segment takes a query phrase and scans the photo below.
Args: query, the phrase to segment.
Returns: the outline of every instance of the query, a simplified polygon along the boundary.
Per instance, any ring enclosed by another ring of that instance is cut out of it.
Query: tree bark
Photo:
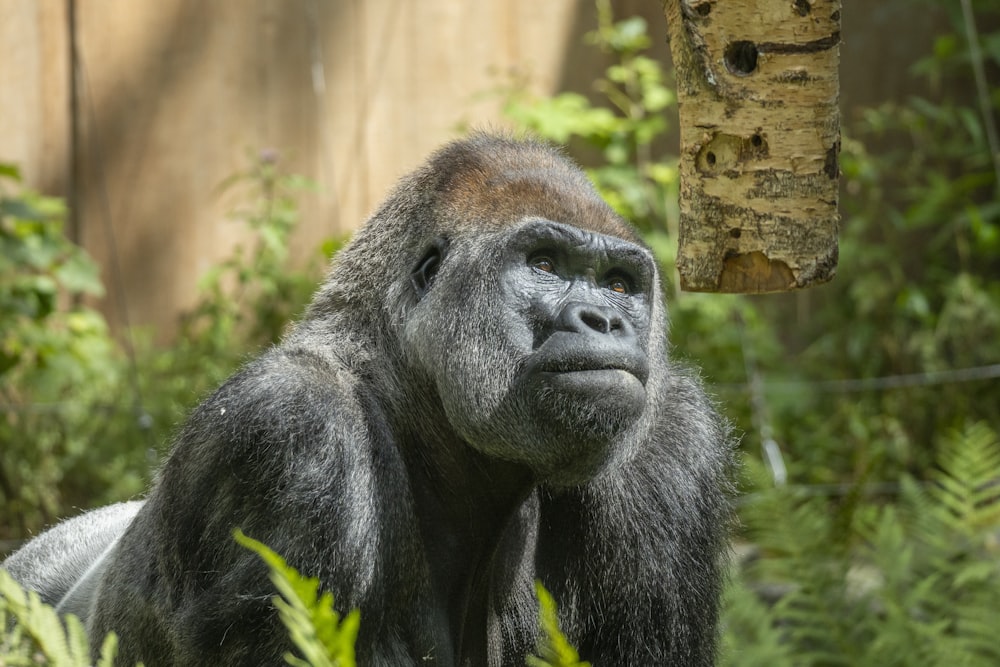
[[[663,0],[678,85],[681,142],[680,227],[677,265],[683,290],[753,293],[791,290],[825,282],[835,275],[837,260],[839,156],[840,140],[838,103],[839,89],[840,0]]]

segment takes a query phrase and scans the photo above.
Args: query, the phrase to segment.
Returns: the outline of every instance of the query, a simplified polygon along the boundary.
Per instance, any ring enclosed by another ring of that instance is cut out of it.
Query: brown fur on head
[[[376,319],[393,318],[393,313],[377,312],[384,305],[394,312],[406,301],[406,295],[399,292],[407,273],[435,238],[447,240],[497,231],[528,218],[542,218],[643,244],[636,231],[605,203],[584,173],[555,147],[538,141],[515,139],[509,136],[479,132],[451,143],[434,153],[420,169],[404,177],[336,259],[326,282],[308,310],[306,320],[346,312],[368,332]],[[385,297],[381,304],[372,303],[373,296]]]
[[[477,133],[467,139],[454,142],[432,155],[423,172],[439,178],[434,189],[442,219],[463,226],[471,226],[477,230],[487,231],[531,217],[563,222],[600,233],[638,241],[634,229],[620,218],[601,198],[583,172],[559,151],[550,145],[535,141],[519,141],[505,136]]]

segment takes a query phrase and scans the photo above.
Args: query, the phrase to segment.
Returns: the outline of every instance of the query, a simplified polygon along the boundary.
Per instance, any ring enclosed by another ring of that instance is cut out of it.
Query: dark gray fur
[[[231,536],[236,527],[271,546],[302,572],[319,578],[342,611],[360,607],[359,665],[521,665],[537,638],[536,577],[555,595],[567,636],[594,665],[712,665],[728,509],[729,435],[692,375],[668,360],[660,280],[652,268],[646,300],[630,310],[635,338],[649,364],[642,401],[635,410],[612,389],[609,406],[579,405],[557,395],[549,402],[515,395],[532,332],[542,325],[527,318],[519,286],[503,283],[505,248],[535,220],[576,227],[591,244],[636,247],[651,267],[652,260],[634,231],[602,202],[581,172],[551,147],[482,134],[444,148],[400,184],[341,254],[299,326],[285,339],[231,378],[190,415],[145,505],[121,538],[103,580],[88,628],[96,637],[114,629],[120,636],[121,662],[154,665],[279,665],[289,645],[271,604],[274,590],[258,557],[236,545]],[[444,255],[436,276],[413,274],[429,247]],[[14,556],[23,581],[38,582]]]

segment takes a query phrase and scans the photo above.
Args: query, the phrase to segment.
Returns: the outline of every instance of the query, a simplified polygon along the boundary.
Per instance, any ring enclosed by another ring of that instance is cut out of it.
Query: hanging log
[[[681,141],[680,229],[677,265],[682,289],[693,291],[756,293],[803,288],[830,280],[836,272],[839,217],[837,210],[840,138],[838,105],[839,89],[840,0],[663,0],[678,87]]]

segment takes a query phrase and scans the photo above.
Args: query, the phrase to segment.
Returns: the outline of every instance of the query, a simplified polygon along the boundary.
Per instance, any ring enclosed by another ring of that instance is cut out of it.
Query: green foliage
[[[0,164],[0,443],[0,525],[22,533],[58,516],[67,505],[92,503],[139,492],[145,480],[133,471],[144,455],[120,457],[121,451],[107,442],[117,434],[137,441],[138,425],[127,404],[123,409],[114,402],[119,386],[125,382],[123,356],[110,336],[104,318],[87,304],[87,297],[99,297],[103,292],[96,265],[83,250],[71,243],[63,233],[64,208],[61,201],[22,189],[17,168]],[[79,476],[76,480],[66,478],[69,471]]]
[[[182,317],[177,344],[153,362],[157,386],[180,382],[171,387],[181,398],[176,407],[186,407],[190,402],[190,378],[198,378],[201,391],[206,391],[223,380],[250,354],[279,340],[289,322],[297,316],[308,301],[323,273],[318,259],[327,259],[340,245],[332,242],[324,246],[325,257],[317,253],[303,268],[294,268],[289,261],[289,241],[298,221],[298,195],[315,187],[303,177],[283,173],[278,166],[278,156],[272,151],[263,151],[248,169],[225,180],[219,188],[220,192],[237,196],[240,203],[230,216],[247,227],[247,243],[238,245],[230,256],[208,271],[200,281],[201,296],[196,306]]]
[[[905,476],[898,503],[878,504],[850,498],[832,510],[827,499],[784,488],[764,490],[752,496],[743,515],[748,535],[761,551],[730,586],[725,619],[725,660],[732,665],[849,665],[853,667],[896,665],[994,665],[1000,663],[1000,634],[996,632],[995,614],[1000,605],[1000,549],[995,536],[1000,533],[1000,442],[994,432],[981,423],[943,439],[938,469],[926,485]]]
[[[28,592],[22,589],[5,570],[0,569],[0,629],[3,633],[0,637],[0,665],[13,667],[35,665],[49,665],[53,667],[88,667],[92,664],[89,645],[83,626],[76,616],[70,615],[61,620],[53,608],[43,603],[35,592]],[[102,644],[97,667],[112,667],[117,651],[117,637],[110,633]]]
[[[796,299],[772,300],[768,307],[775,314],[793,311],[799,326],[785,333],[788,348],[802,374],[831,378],[896,376],[989,365],[1000,361],[1000,212],[992,160],[976,105],[968,45],[957,14],[957,2],[934,2],[954,16],[955,25],[935,40],[932,52],[912,67],[923,93],[861,111],[847,127],[842,160],[844,187],[840,277],[829,285]],[[1000,384],[980,381],[961,384],[919,386],[889,391],[828,395],[806,390],[776,415],[799,480],[825,482],[863,478],[893,479],[902,472],[927,469],[935,457],[935,445],[948,430],[982,419],[1000,429]],[[985,26],[999,14],[996,7],[981,6],[980,18]],[[980,36],[987,45],[1000,40],[1000,31]],[[994,84],[989,93],[1000,100],[1000,88]]]
[[[645,230],[668,229],[675,234],[678,214],[675,204],[678,181],[677,159],[672,157],[654,158],[652,144],[668,130],[665,110],[676,103],[675,93],[665,84],[666,77],[660,64],[642,53],[650,46],[645,20],[637,15],[615,23],[609,0],[598,0],[599,26],[585,38],[615,61],[594,84],[595,91],[601,95],[602,105],[595,104],[579,93],[567,92],[548,98],[540,98],[529,93],[524,82],[517,83],[505,91],[504,114],[520,127],[557,143],[566,143],[578,139],[600,150],[603,161],[587,170],[604,198],[620,213]]]
[[[258,554],[269,567],[271,580],[281,595],[274,597],[274,602],[294,644],[301,653],[304,659],[287,652],[285,658],[287,663],[299,667],[356,667],[354,649],[360,622],[360,613],[355,609],[342,618],[335,610],[333,596],[329,591],[319,594],[319,582],[317,578],[304,577],[286,563],[283,558],[260,542],[248,537],[237,529],[234,536],[238,543]]]
[[[590,667],[590,663],[581,661],[577,651],[569,642],[559,627],[557,605],[550,593],[545,589],[541,582],[536,581],[535,588],[540,607],[539,612],[539,621],[541,633],[538,644],[538,656],[527,656],[527,667]]]
[[[89,304],[103,293],[96,266],[86,253],[66,238],[62,227],[63,203],[20,189],[17,168],[0,164],[0,444],[0,537],[27,535],[78,507],[86,507],[134,496],[147,487],[156,447],[166,447],[172,430],[192,404],[232,372],[250,353],[278,339],[287,323],[307,301],[322,274],[318,260],[333,253],[339,244],[330,241],[303,269],[292,266],[288,256],[289,239],[298,219],[296,196],[309,186],[303,179],[281,173],[275,154],[265,151],[247,171],[230,177],[219,189],[243,201],[232,215],[248,227],[247,243],[204,277],[199,302],[183,319],[175,346],[156,348],[140,331],[137,355],[130,359],[120,339],[112,335],[102,315]]]
[[[200,280],[200,297],[192,310],[182,315],[178,334],[173,344],[165,349],[147,345],[140,361],[144,395],[151,398],[147,408],[157,426],[156,443],[163,445],[169,442],[170,431],[194,403],[232,374],[250,355],[279,340],[289,322],[301,312],[322,276],[323,264],[339,247],[340,241],[327,241],[315,255],[299,266],[289,259],[289,243],[299,220],[298,197],[314,187],[307,179],[283,172],[276,152],[267,150],[254,157],[248,168],[226,179],[219,187],[220,195],[232,196],[238,201],[230,217],[246,227],[245,242],[236,246],[231,255],[209,270]]]
[[[314,184],[300,176],[285,174],[278,168],[278,156],[272,151],[263,151],[250,168],[227,179],[219,188],[222,193],[235,191],[242,203],[230,215],[247,226],[252,247],[238,245],[231,256],[209,270],[201,279],[202,298],[194,310],[183,318],[182,332],[218,349],[232,349],[234,341],[241,350],[277,342],[285,327],[302,309],[316,285],[318,267],[315,262],[304,271],[289,271],[288,261],[289,239],[299,220],[297,196],[301,193],[315,189]]]

